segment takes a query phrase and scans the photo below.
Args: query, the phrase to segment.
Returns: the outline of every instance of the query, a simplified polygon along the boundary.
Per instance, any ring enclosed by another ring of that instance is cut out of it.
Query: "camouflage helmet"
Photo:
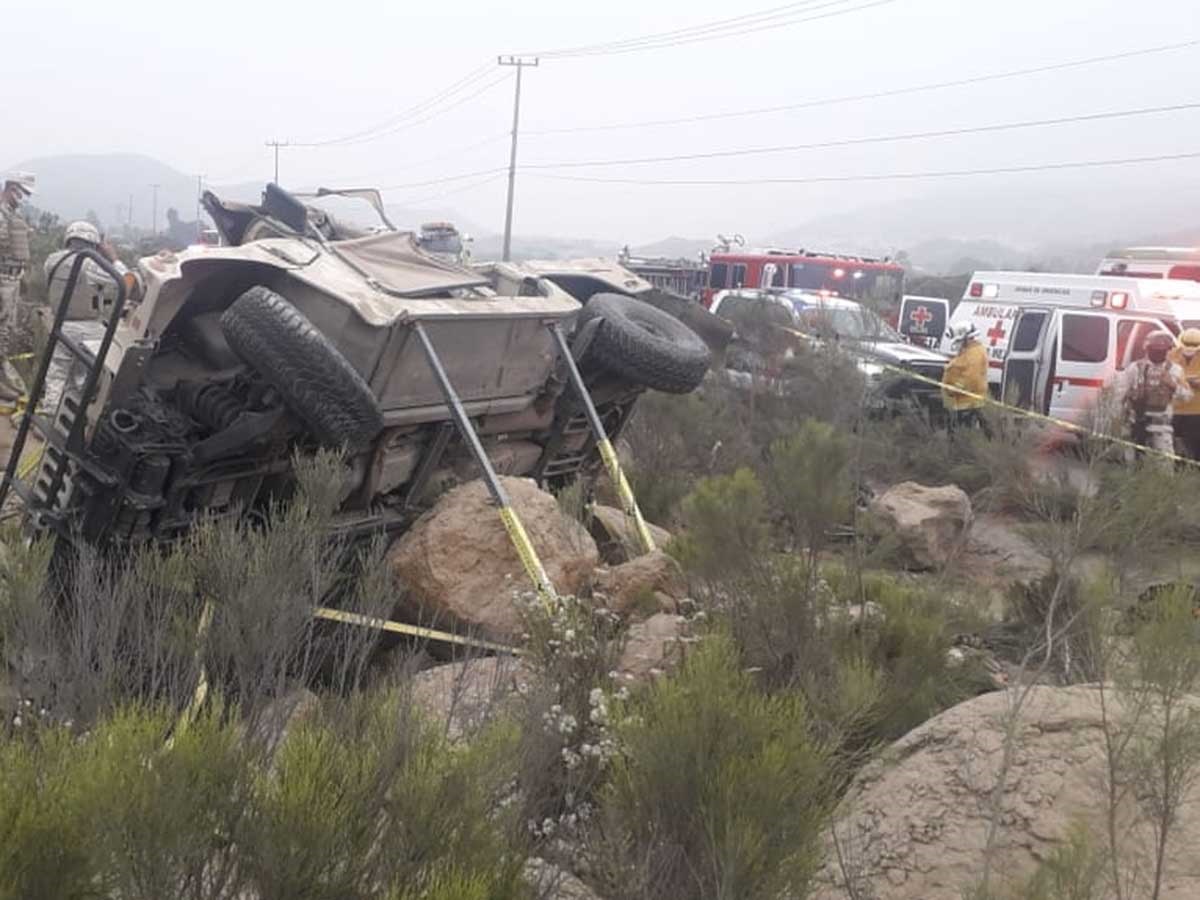
[[[26,196],[31,195],[35,192],[36,178],[32,173],[23,171],[14,171],[5,174],[3,185],[5,187],[13,185],[20,189]]]
[[[98,229],[90,222],[83,220],[79,220],[68,225],[64,234],[64,243],[69,245],[72,240],[80,240],[97,248],[101,242],[101,236]]]

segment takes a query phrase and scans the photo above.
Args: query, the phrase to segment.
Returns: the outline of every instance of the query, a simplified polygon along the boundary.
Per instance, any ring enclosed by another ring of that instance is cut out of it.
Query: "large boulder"
[[[626,619],[643,619],[657,612],[676,612],[678,601],[687,596],[687,583],[678,562],[660,549],[616,566],[597,569],[593,588],[605,599],[608,608]]]
[[[674,669],[681,661],[687,645],[691,640],[688,621],[683,616],[666,613],[657,613],[644,621],[633,624],[628,630],[621,657],[616,667],[620,678],[630,682],[645,681]]]
[[[412,698],[416,706],[437,723],[444,726],[447,735],[452,741],[466,737],[488,722],[496,712],[506,709],[513,699],[528,683],[531,677],[529,670],[519,659],[507,656],[470,659],[442,665],[417,673],[412,680]]]
[[[522,631],[519,595],[533,588],[484,484],[474,480],[447,493],[390,548],[387,561],[407,590],[403,602],[411,614],[446,625],[468,629],[495,640],[513,642]],[[599,560],[598,548],[583,526],[562,512],[554,497],[540,490],[531,479],[504,477],[500,478],[553,585],[562,594],[578,593],[587,585]]]
[[[535,857],[527,860],[523,872],[523,878],[532,891],[534,900],[599,900],[598,895],[579,879],[569,872],[543,859]]]
[[[905,563],[916,568],[935,568],[943,566],[964,549],[973,519],[970,500],[964,491],[955,486],[928,487],[915,482],[905,482],[894,486],[872,501],[870,509],[876,530],[886,539],[894,540]]]
[[[826,841],[825,862],[813,900],[841,900],[848,896],[912,900],[961,900],[980,879],[999,775],[1004,764],[1006,737],[1017,689],[979,696],[930,720],[893,745],[860,773],[844,799]],[[993,888],[1006,889],[1025,881],[1048,855],[1064,845],[1073,828],[1083,828],[1101,855],[1107,847],[1104,730],[1097,687],[1034,687],[1017,718],[1009,770],[1000,797],[993,865]],[[1192,859],[1200,833],[1200,793],[1191,784],[1169,844],[1163,897],[1200,897],[1200,871]],[[1131,803],[1119,808],[1117,818],[1123,872],[1139,872],[1143,889],[1154,864],[1146,821]],[[1108,693],[1110,723],[1121,713],[1112,693]],[[1126,892],[1125,897],[1149,897],[1149,891]]]
[[[602,557],[606,562],[617,564],[631,560],[643,552],[633,520],[622,509],[601,504],[596,504],[592,506],[591,533],[598,545]],[[646,524],[657,549],[662,549],[673,538],[669,531],[651,523]]]

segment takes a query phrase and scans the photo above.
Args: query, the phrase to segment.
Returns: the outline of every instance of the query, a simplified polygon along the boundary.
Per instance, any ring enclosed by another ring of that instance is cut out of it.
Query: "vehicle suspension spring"
[[[190,412],[202,422],[217,431],[227,428],[237,418],[243,406],[236,396],[219,384],[205,384],[190,394]]]

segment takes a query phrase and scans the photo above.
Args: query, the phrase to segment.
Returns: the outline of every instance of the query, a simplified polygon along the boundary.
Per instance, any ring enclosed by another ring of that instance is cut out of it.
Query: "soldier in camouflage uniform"
[[[1167,356],[1176,346],[1175,338],[1164,332],[1157,332],[1148,338],[1145,345],[1145,357],[1131,364],[1116,379],[1117,396],[1127,412],[1133,442],[1167,454],[1174,454],[1173,409],[1174,403],[1190,401],[1194,396],[1181,367]],[[1154,461],[1165,469],[1173,469],[1173,461],[1159,455]]]
[[[17,332],[21,280],[30,262],[29,228],[19,211],[21,203],[32,194],[35,181],[34,176],[28,173],[13,173],[6,177],[0,197],[0,358],[0,400],[16,401],[23,392],[18,378],[7,361],[14,348]]]
[[[59,306],[66,301],[68,305],[62,327],[63,334],[89,349],[97,348],[105,330],[105,323],[117,298],[118,285],[93,259],[85,259],[81,267],[80,276],[70,297],[64,295],[72,264],[70,257],[80,250],[89,249],[98,251],[108,259],[119,274],[124,276],[127,270],[93,224],[86,221],[76,221],[68,225],[64,233],[64,247],[48,256],[44,264],[49,300],[48,317],[51,321]],[[43,408],[55,409],[75,358],[60,343],[55,349],[47,374],[42,397]]]

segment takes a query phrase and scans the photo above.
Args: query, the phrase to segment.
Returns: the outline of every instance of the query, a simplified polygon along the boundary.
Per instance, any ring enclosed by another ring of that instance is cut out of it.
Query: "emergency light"
[[[1113,309],[1124,309],[1128,306],[1129,294],[1125,292],[1114,292],[1110,295],[1109,304]]]
[[[972,298],[981,298],[983,295],[983,285],[980,283],[972,283],[970,287],[969,293]]]
[[[1092,292],[1090,305],[1094,308],[1099,308],[1104,306],[1107,299],[1107,292],[1102,290],[1098,290]]]

